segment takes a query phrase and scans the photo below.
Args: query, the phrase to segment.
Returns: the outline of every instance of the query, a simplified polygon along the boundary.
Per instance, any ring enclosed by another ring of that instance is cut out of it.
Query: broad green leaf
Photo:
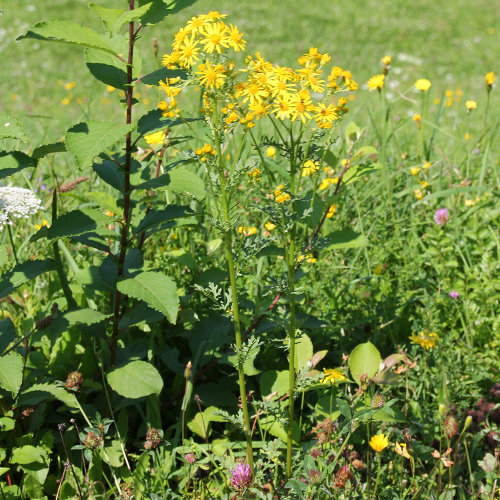
[[[223,422],[226,420],[221,416],[217,415],[214,413],[220,410],[216,407],[210,406],[203,411],[203,414],[198,412],[192,420],[188,422],[188,426],[191,431],[196,434],[203,438],[207,437],[207,431],[209,432],[210,425],[209,424],[214,421],[219,422]]]
[[[43,447],[39,446],[26,445],[19,448],[13,448],[12,455],[10,461],[15,464],[24,465],[31,464],[36,462],[44,464],[49,464],[49,459],[47,451]]]
[[[125,89],[127,82],[127,67],[125,63],[116,57],[106,52],[99,50],[87,48],[85,51],[85,61],[90,72],[95,78],[104,83],[118,89]]]
[[[5,351],[14,340],[16,338],[16,334],[14,325],[10,317],[0,321],[0,355]]]
[[[381,359],[380,353],[376,347],[370,342],[358,344],[350,354],[348,363],[351,374],[354,380],[361,386],[361,375],[365,375],[369,379],[374,376],[378,372]]]
[[[54,260],[50,259],[43,260],[38,260],[28,261],[17,265],[10,271],[1,276],[0,281],[0,299],[11,293],[18,287],[24,284],[45,272],[56,270],[56,264]]]
[[[17,40],[28,39],[28,38],[66,43],[103,50],[107,52],[114,53],[110,46],[103,37],[91,29],[80,25],[71,21],[55,20],[50,20],[43,22],[37,23],[24,35],[17,38]]]
[[[272,393],[277,392],[277,397],[280,397],[288,393],[289,385],[289,370],[281,371],[274,370],[270,370],[262,373],[259,382],[261,393],[263,397],[270,395]]]
[[[354,151],[356,152],[352,155],[351,160],[362,157],[363,156],[371,155],[375,155],[378,153],[376,149],[372,146],[364,146]]]
[[[98,311],[90,309],[78,309],[80,310],[71,311],[64,314],[64,318],[67,319],[70,325],[79,324],[91,325],[105,320],[110,315],[106,315]]]
[[[157,369],[150,363],[143,361],[133,361],[124,366],[116,369],[107,375],[107,379],[109,384],[113,390],[123,397],[132,399],[136,399],[153,394],[159,395],[163,387],[163,381]]]
[[[122,212],[118,207],[116,201],[115,197],[114,197],[109,193],[102,191],[95,191],[86,194],[87,198],[96,203],[104,210],[108,210],[115,214]]]
[[[315,406],[315,414],[318,419],[328,418],[334,421],[339,417],[342,413],[339,408],[338,403],[338,399],[331,397],[331,390],[321,396]]]
[[[163,112],[159,109],[153,109],[140,118],[137,123],[137,129],[140,135],[146,135],[159,130],[165,130],[175,126],[200,120],[197,118],[182,118],[172,119],[163,117]]]
[[[326,238],[322,239],[320,243],[322,247],[329,249],[352,248],[357,248],[365,246],[369,243],[365,236],[350,229],[346,229],[339,231],[335,231],[331,233]]]
[[[44,226],[36,233],[32,236],[31,241],[35,241],[41,238],[45,237],[51,240],[64,237],[76,236],[82,234],[91,232],[103,227],[110,222],[110,218],[101,212],[86,208],[79,210],[74,210],[57,218],[52,224],[50,228]]]
[[[105,445],[104,448],[106,455],[103,454],[103,458],[105,462],[110,464],[113,467],[117,468],[122,466],[124,462],[124,458],[122,449],[119,440],[114,440]]]
[[[159,228],[166,222],[172,221],[172,220],[193,215],[193,212],[188,207],[177,205],[171,205],[162,210],[152,210],[141,220],[134,232],[137,234]]]
[[[31,167],[36,167],[37,163],[37,159],[33,158],[29,156],[24,153],[18,151],[8,152],[0,151],[0,179],[9,176],[26,168]]]
[[[16,396],[22,383],[23,359],[18,353],[10,353],[0,359],[0,387],[10,392],[15,396]]]
[[[127,278],[118,282],[117,286],[118,290],[126,295],[145,302],[149,306],[165,315],[168,320],[175,325],[179,306],[179,298],[177,294],[177,289],[174,280],[160,272],[147,271],[139,274],[131,278]]]
[[[357,141],[360,138],[362,131],[354,122],[350,122],[347,126],[345,130],[345,139],[348,147],[351,147],[352,143]]]
[[[20,403],[27,405],[36,405],[42,401],[56,399],[63,403],[70,408],[78,408],[78,403],[73,392],[68,392],[64,387],[51,383],[43,383],[39,384],[34,384],[20,394]]]
[[[96,156],[110,147],[125,136],[129,132],[133,131],[134,125],[100,122],[82,122],[72,127],[67,131],[65,144],[68,150],[77,160],[78,164],[82,167],[86,167],[91,165],[92,161]]]
[[[259,423],[261,427],[272,435],[280,439],[281,441],[286,442],[287,440],[287,432],[283,425],[278,421],[274,415],[269,415],[265,416],[260,416]],[[300,438],[300,432],[299,428],[298,423],[294,421],[292,428],[292,438],[295,444],[297,444]]]
[[[309,337],[305,333],[296,341],[296,358],[295,363],[296,367],[296,371],[299,372],[306,367],[308,363],[311,359],[313,355],[313,345]]]
[[[119,191],[123,193],[124,187],[124,174],[120,167],[113,161],[109,160],[105,160],[101,163],[93,163],[92,167],[96,173],[101,179],[114,188]]]
[[[153,2],[149,2],[135,9],[131,10],[127,10],[113,23],[112,31],[116,33],[123,25],[131,22],[145,16],[153,4]]]
[[[261,372],[254,366],[255,357],[256,358],[260,351],[260,345],[255,345],[249,350],[248,355],[243,364],[243,371],[246,376],[252,376],[256,375]],[[233,366],[237,367],[237,355],[233,354],[228,356],[228,360]]]
[[[104,26],[108,31],[112,31],[116,22],[123,14],[127,12],[127,9],[116,9],[103,7],[95,3],[91,2],[88,5],[89,9],[98,17],[100,18]]]
[[[15,427],[16,422],[15,419],[8,417],[0,417],[0,430],[1,432],[5,432],[13,430]]]
[[[140,82],[148,85],[152,85],[159,86],[160,81],[164,81],[168,78],[174,78],[179,77],[183,79],[187,78],[188,73],[184,70],[173,70],[165,68],[161,68],[149,74],[144,76],[140,80]]]
[[[0,114],[0,139],[6,138],[17,139],[23,142],[29,142],[29,140],[17,119],[10,115],[4,114]]]
[[[182,168],[176,168],[158,177],[136,187],[136,189],[150,189],[159,190],[166,189],[175,192],[187,194],[194,197],[199,200],[203,200],[206,194],[204,181],[198,176],[189,170]]]
[[[66,145],[62,142],[56,142],[58,143],[53,143],[45,145],[42,145],[34,149],[32,153],[32,157],[37,160],[42,158],[50,154],[58,152],[66,152]]]

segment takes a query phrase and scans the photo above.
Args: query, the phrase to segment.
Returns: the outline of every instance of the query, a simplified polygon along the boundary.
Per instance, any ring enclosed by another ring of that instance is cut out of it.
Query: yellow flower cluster
[[[320,190],[324,190],[333,185],[335,185],[337,184],[339,180],[338,177],[333,177],[335,178],[329,177],[322,179],[321,184],[320,182],[319,188]]]
[[[274,199],[276,202],[281,204],[285,202],[290,201],[291,197],[290,194],[283,191],[284,187],[284,185],[279,185],[273,192]]]
[[[309,160],[305,161],[302,167],[302,174],[301,172],[302,177],[306,177],[310,176],[318,171],[320,167],[319,163],[320,162],[309,159]]]
[[[255,167],[254,169],[249,172],[247,172],[247,174],[249,178],[249,182],[256,181],[260,181],[262,172],[258,167]]]
[[[195,154],[200,157],[200,162],[205,162],[207,158],[206,154],[207,155],[212,155],[212,156],[216,154],[215,150],[210,144],[206,143],[200,148],[196,148],[195,150]]]
[[[256,234],[258,228],[254,227],[239,226],[237,230],[238,230],[238,233],[242,234],[247,237],[252,235]]]
[[[297,259],[297,262],[300,262],[305,261],[305,262],[313,264],[314,263],[318,260],[317,259],[312,253],[310,253],[305,255],[301,254],[299,255]]]
[[[333,122],[346,112],[347,99],[341,98],[335,103],[329,100],[332,94],[339,91],[352,91],[357,89],[358,85],[352,78],[352,74],[339,67],[334,67],[327,78],[323,78],[323,68],[330,60],[329,53],[322,54],[314,47],[298,59],[301,68],[295,70],[289,67],[274,65],[263,58],[259,52],[252,56],[247,57],[248,77],[246,81],[238,83],[236,87],[236,95],[248,109],[257,119],[272,113],[277,119],[294,121],[299,120],[304,124],[314,120],[317,127],[326,129],[331,128]],[[317,94],[321,95],[322,99],[318,102],[313,102],[313,96]]]
[[[425,332],[421,332],[418,336],[413,333],[410,337],[410,340],[415,344],[419,345],[427,350],[436,346],[438,338],[438,335],[434,332],[429,333]]]
[[[337,205],[335,204],[330,205],[330,206],[326,215],[327,218],[333,218],[337,210]]]

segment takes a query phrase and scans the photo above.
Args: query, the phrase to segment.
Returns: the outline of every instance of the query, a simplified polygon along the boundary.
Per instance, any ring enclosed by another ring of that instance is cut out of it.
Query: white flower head
[[[0,187],[0,230],[4,229],[4,226],[8,224],[12,225],[15,218],[27,218],[34,214],[41,209],[41,200],[29,189],[8,186]]]

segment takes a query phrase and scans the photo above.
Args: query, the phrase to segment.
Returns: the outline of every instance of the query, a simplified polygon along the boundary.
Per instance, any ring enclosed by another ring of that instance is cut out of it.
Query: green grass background
[[[145,73],[155,69],[152,48],[153,36],[158,39],[160,54],[168,52],[173,34],[192,16],[214,9],[229,14],[228,20],[244,31],[248,43],[247,54],[260,50],[263,56],[278,64],[294,64],[298,56],[312,46],[332,54],[334,63],[352,71],[355,79],[363,86],[372,74],[381,72],[380,58],[389,53],[393,58],[389,96],[407,92],[417,78],[426,77],[433,82],[433,96],[438,97],[447,89],[462,90],[465,98],[480,100],[484,98],[484,75],[489,71],[499,72],[500,21],[500,0],[418,0],[411,2],[404,0],[366,0],[355,2],[331,0],[290,0],[286,2],[263,0],[244,1],[222,0],[200,0],[189,8],[142,32],[140,47],[143,52]],[[0,56],[2,67],[0,92],[3,111],[19,116],[34,114],[42,116],[32,132],[40,135],[39,140],[57,140],[70,125],[79,119],[102,119],[116,113],[114,106],[106,100],[107,93],[103,85],[93,81],[85,66],[81,49],[61,44],[24,40],[16,43],[15,38],[26,32],[31,25],[42,20],[55,18],[71,20],[91,27],[102,32],[100,21],[92,14],[84,0],[1,0],[0,5]],[[126,7],[126,0],[104,0],[99,4],[109,7]],[[64,106],[60,103],[70,93],[82,103]],[[146,108],[154,107],[157,100],[155,92],[151,90]],[[63,83],[71,81],[78,83],[70,92],[64,89]],[[368,95],[368,91],[361,91],[358,98]]]

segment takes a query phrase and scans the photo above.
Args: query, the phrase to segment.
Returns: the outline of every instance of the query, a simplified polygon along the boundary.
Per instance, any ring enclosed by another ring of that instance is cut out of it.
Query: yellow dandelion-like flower
[[[261,102],[269,96],[269,92],[265,89],[257,82],[253,81],[248,84],[239,92],[239,96],[243,98],[243,102],[251,101],[249,103]]]
[[[329,208],[326,217],[329,218],[333,218],[337,210],[337,205],[335,204],[331,204]]]
[[[76,87],[76,82],[72,81],[74,82],[69,82],[65,84],[64,85],[64,89],[67,90],[71,90]]]
[[[324,375],[320,382],[323,384],[331,384],[335,383],[336,380],[341,381],[346,380],[346,378],[342,371],[338,369],[323,369]]]
[[[192,17],[192,18],[186,25],[184,29],[189,33],[196,34],[202,26],[206,25],[209,21],[208,17],[205,15],[200,15],[196,17]]]
[[[373,435],[369,442],[370,447],[374,450],[374,451],[379,452],[383,451],[389,444],[389,441],[387,435],[386,437],[383,433],[381,434]]]
[[[477,102],[473,100],[467,100],[465,103],[465,105],[467,109],[469,112],[473,109],[477,109]]]
[[[329,177],[322,180],[319,186],[320,191],[321,190],[324,190],[333,185],[335,185],[337,184],[339,180],[338,177],[333,178]]]
[[[277,226],[269,221],[264,224],[265,229],[269,231],[273,231],[276,227]]]
[[[427,162],[423,164],[423,169],[426,170],[431,167],[432,163],[431,162]]]
[[[335,120],[339,118],[338,112],[338,108],[331,104],[327,106],[323,103],[319,103],[314,109],[315,114],[314,115],[315,120],[318,125],[327,123],[331,124]],[[319,127],[322,128],[330,128],[328,127]]]
[[[381,61],[385,66],[389,66],[391,64],[392,60],[391,56],[387,55],[383,57]]]
[[[306,121],[312,118],[311,112],[315,109],[315,107],[312,102],[306,89],[301,89],[301,91],[291,95],[290,99],[291,119],[293,121],[300,119],[302,123],[306,123]]]
[[[491,88],[491,87],[495,81],[495,76],[494,72],[488,72],[485,77],[485,80],[488,87]]]
[[[420,332],[420,334],[415,336],[414,332],[410,337],[411,342],[419,345],[427,350],[436,346],[438,339],[438,335],[434,332],[429,333],[425,332]]]
[[[419,184],[424,188],[428,187],[428,181],[424,180],[420,181],[419,180]]]
[[[414,195],[417,200],[419,200],[423,199],[424,195],[424,192],[420,189],[415,189],[414,191]]]
[[[385,76],[384,74],[380,74],[372,77],[368,80],[367,84],[370,91],[375,90],[382,90],[385,80]]]
[[[414,121],[418,124],[420,124],[422,119],[422,116],[419,114],[415,114],[412,119]]]
[[[197,47],[198,43],[199,42],[194,39],[194,35],[189,38],[185,38],[178,48],[177,50],[179,63],[181,67],[189,68],[199,59],[198,55],[200,51],[200,47]]]
[[[409,170],[412,175],[414,176],[418,175],[419,171],[420,173],[420,168],[418,167],[411,167]]]
[[[419,79],[414,83],[415,88],[423,92],[425,92],[429,90],[432,84],[431,83],[428,79],[422,78],[424,79]]]
[[[249,109],[257,120],[261,118],[270,112],[271,105],[269,104],[265,104],[262,102],[256,101],[254,102],[249,104]]]
[[[290,101],[290,95],[282,95],[277,97],[273,104],[274,104],[273,112],[278,119],[282,120],[289,119],[291,115],[292,111]]]
[[[243,33],[240,32],[237,27],[230,24],[227,28],[227,41],[230,47],[234,49],[237,53],[241,50],[245,50],[245,46],[246,42],[243,38]]]

